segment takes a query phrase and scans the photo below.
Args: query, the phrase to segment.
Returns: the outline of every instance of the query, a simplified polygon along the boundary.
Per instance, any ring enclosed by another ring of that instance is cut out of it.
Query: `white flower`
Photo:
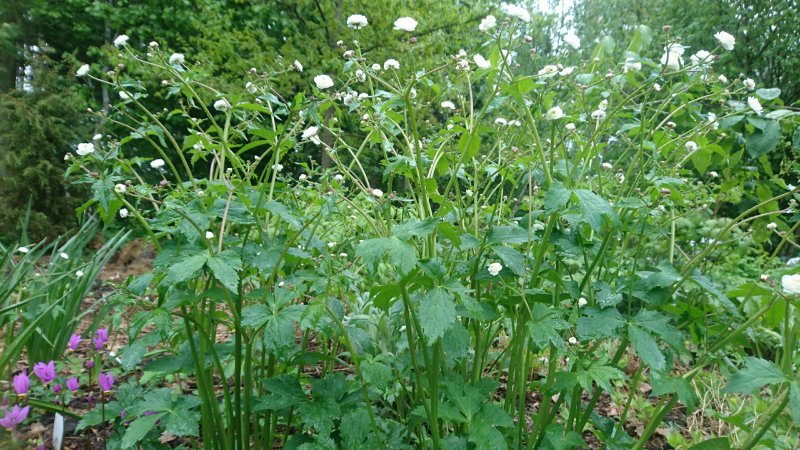
[[[368,20],[364,15],[356,14],[348,17],[346,22],[348,27],[355,29],[359,29],[364,27],[368,25]]]
[[[408,17],[401,17],[394,22],[394,30],[410,32],[414,32],[418,24],[418,22],[412,18]]]
[[[116,37],[113,42],[114,46],[119,47],[126,45],[126,44],[129,39],[130,38],[126,35],[123,34]]]
[[[767,230],[771,231],[775,231],[778,227],[777,223],[774,222],[770,222],[770,223],[766,225]]]
[[[516,5],[506,3],[502,3],[501,6],[502,11],[506,14],[519,19],[526,23],[530,21],[530,15],[527,9]]]
[[[483,69],[487,69],[491,68],[491,63],[487,60],[481,55],[476,53],[473,57],[473,59],[475,63],[479,68]]]
[[[124,100],[130,99],[131,98],[129,94],[128,93],[124,91],[120,91],[119,93],[119,97]]]
[[[734,49],[735,43],[735,37],[725,31],[721,31],[714,34],[714,37],[719,41],[721,45],[724,49],[730,51]]]
[[[747,100],[748,105],[755,113],[760,115],[762,113],[763,109],[762,105],[761,105],[759,100],[756,97],[750,96]]]
[[[601,165],[602,168],[606,170],[610,170],[613,169],[613,165],[611,163],[607,162],[603,162]]]
[[[623,71],[625,72],[632,71],[640,71],[642,67],[642,63],[641,62],[637,62],[634,57],[627,57],[623,67]]]
[[[468,197],[472,197],[474,193],[471,189],[467,189],[466,188],[465,193]]]
[[[554,106],[548,110],[546,114],[546,118],[549,120],[557,120],[564,117],[564,113],[562,109],[558,106]]]
[[[343,252],[339,254],[339,257],[343,258],[347,258],[348,254]]]
[[[749,78],[743,81],[744,86],[747,90],[752,91],[755,89],[756,85],[755,81],[753,79]]]
[[[384,70],[399,70],[400,66],[400,63],[396,60],[391,58],[386,60],[383,66]]]
[[[789,294],[800,294],[800,274],[794,274],[792,275],[784,275],[781,280],[784,291]]]
[[[581,307],[585,306],[589,303],[588,302],[584,297],[580,297],[578,301],[578,306]]]
[[[77,147],[76,153],[80,156],[84,156],[94,152],[95,148],[93,143],[79,143]]]
[[[690,61],[691,61],[693,65],[709,65],[713,63],[713,55],[709,52],[705,50],[700,50],[690,57]]]
[[[579,49],[581,45],[580,38],[571,31],[564,36],[564,41],[569,45],[575,49]]]
[[[603,110],[598,109],[598,110],[593,111],[591,114],[591,118],[597,120],[603,120],[606,116],[606,112]]]
[[[716,178],[720,175],[715,171],[710,171],[709,174],[709,176],[713,178]]]
[[[521,126],[521,122],[518,120],[512,120],[507,124],[510,126],[514,126],[519,127]]]
[[[698,149],[698,145],[696,142],[692,141],[687,141],[685,145],[686,150],[691,153],[695,151]]]
[[[253,83],[248,81],[245,86],[246,89],[249,93],[254,94],[257,92],[257,88]]]
[[[128,217],[129,215],[129,210],[125,208],[121,208],[119,211],[119,216],[124,219]]]
[[[308,177],[306,174],[301,174],[300,176],[299,174],[298,180],[302,182],[302,181],[306,181]]]
[[[78,77],[82,77],[86,76],[89,72],[90,71],[90,67],[88,64],[84,64],[77,70],[76,75]]]
[[[568,343],[571,345],[576,345],[578,342],[576,338],[574,337],[569,337],[568,339]]]
[[[722,74],[720,76],[719,74],[718,81],[721,83],[728,83],[728,80],[726,76]]]
[[[293,65],[294,68],[299,72],[303,72],[303,66],[298,60],[294,60]]]
[[[502,264],[497,262],[496,262],[489,264],[487,267],[488,272],[493,276],[497,276],[501,271],[503,268]]]
[[[66,260],[69,260],[69,255],[67,253],[63,252],[62,252],[58,255],[62,258]]]
[[[381,68],[380,64],[376,63],[373,63],[371,67],[373,71],[377,72],[381,70]]]
[[[127,187],[125,184],[119,183],[115,185],[114,189],[116,193],[122,194],[127,192]]]
[[[456,108],[455,104],[451,101],[444,101],[439,105],[444,109],[446,109],[455,110]]]
[[[545,65],[542,69],[538,71],[537,75],[547,76],[556,75],[559,71],[559,69],[557,65]]]
[[[572,131],[576,129],[576,127],[574,123],[570,122],[565,125],[565,129],[569,131]]]
[[[493,15],[489,15],[483,19],[482,20],[479,26],[479,31],[484,32],[495,27],[497,22],[495,17]]]
[[[75,273],[76,277],[78,277],[79,278],[84,276],[84,272],[81,270],[77,270]]]
[[[26,247],[20,247],[16,250],[19,252],[25,254],[29,252],[30,250]]]
[[[334,85],[333,79],[330,76],[322,74],[324,75],[318,75],[314,77],[314,82],[318,89],[328,89]]]
[[[301,138],[303,140],[311,140],[315,145],[320,145],[321,141],[318,136],[319,127],[312,126],[303,131]]]
[[[227,101],[228,100],[223,98],[216,101],[213,105],[214,109],[218,111],[224,111],[230,108],[231,104]]]
[[[148,45],[148,47],[152,48],[156,48],[158,47],[158,43],[155,41],[150,41]]]
[[[571,66],[569,66],[564,68],[558,73],[562,76],[567,76],[573,73],[575,69],[575,67]]]
[[[469,69],[469,62],[465,59],[460,59],[456,64],[456,69],[458,70],[465,71]]]
[[[366,73],[362,70],[360,69],[356,71],[355,74],[356,79],[360,82],[365,82],[367,77]]]
[[[328,248],[332,248],[331,249],[335,247],[337,243],[332,241],[327,243]]]
[[[682,56],[685,51],[685,49],[682,45],[678,44],[671,44],[665,47],[665,52],[662,56],[660,61],[662,65],[664,65],[669,69],[673,71],[678,71],[683,64]]]
[[[203,190],[198,190],[196,193],[197,196],[199,197],[203,197],[205,194]]]
[[[497,125],[506,126],[508,125],[508,121],[506,119],[502,118],[496,118],[494,122]]]
[[[382,190],[378,189],[372,189],[371,194],[376,197],[379,198],[381,198],[384,194]]]
[[[164,160],[159,158],[160,159],[155,159],[152,161],[150,163],[151,168],[156,169],[158,169],[164,166],[165,165],[165,161]]]
[[[205,234],[205,238],[209,240],[214,238],[214,233],[210,231],[206,231]]]
[[[354,91],[348,91],[343,98],[343,102],[345,106],[349,106],[357,100],[359,95],[358,92]]]
[[[169,60],[169,64],[172,65],[178,64],[179,65],[184,63],[185,59],[184,55],[181,53],[174,53],[170,56]]]
[[[662,87],[661,86],[659,83],[654,83],[653,87],[656,92],[657,92],[661,91]]]
[[[337,182],[342,183],[340,182],[344,181],[344,176],[340,174],[336,174],[334,177],[334,180]]]

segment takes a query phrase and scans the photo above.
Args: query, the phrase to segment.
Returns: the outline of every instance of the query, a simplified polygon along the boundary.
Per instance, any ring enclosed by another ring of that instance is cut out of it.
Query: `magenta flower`
[[[96,336],[93,340],[95,345],[96,350],[100,351],[104,349],[104,345],[108,340],[108,333],[109,327],[105,327],[97,330]]]
[[[43,384],[47,384],[52,381],[56,377],[55,370],[55,366],[54,361],[51,360],[49,363],[40,362],[35,364],[33,370],[34,374],[39,377]]]
[[[83,363],[85,368],[91,370],[94,366],[94,361],[92,360],[88,360]]]
[[[53,388],[52,388],[54,393],[57,394],[59,394],[61,390],[62,389],[60,384],[54,384]]]
[[[114,378],[111,373],[100,373],[98,377],[98,381],[100,385],[104,392],[108,392],[112,390],[113,386]]]
[[[10,431],[15,429],[16,425],[17,425],[25,420],[28,414],[29,410],[29,406],[25,406],[24,408],[20,408],[19,405],[15,405],[10,412],[6,406],[4,409],[6,414],[0,421],[0,425]]]
[[[68,342],[68,348],[73,351],[77,350],[78,347],[81,341],[81,339],[80,335],[74,334],[72,334]]]
[[[67,378],[65,385],[66,383],[66,386],[70,391],[75,392],[79,389],[80,385],[80,384],[77,377]]]
[[[22,396],[26,395],[30,387],[30,380],[27,374],[27,370],[19,374],[14,376],[12,382],[13,387],[15,391],[18,396]]]

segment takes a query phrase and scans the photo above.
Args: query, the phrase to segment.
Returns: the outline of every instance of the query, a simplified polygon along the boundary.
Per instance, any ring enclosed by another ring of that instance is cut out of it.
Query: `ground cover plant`
[[[393,57],[376,59],[361,35],[373,19],[360,13],[341,18],[351,37],[337,44],[343,57],[338,71],[323,72],[308,61],[278,59],[242,73],[241,89],[223,92],[210,84],[204,66],[165,43],[122,34],[114,39],[117,65],[103,73],[85,64],[76,69],[78,79],[107,86],[119,99],[111,110],[96,114],[120,135],[100,134],[68,154],[69,179],[94,193],[79,211],[96,213],[102,221],[138,230],[156,250],[152,272],[125,280],[103,302],[129,312],[124,322],[97,317],[86,330],[57,325],[26,349],[28,371],[7,370],[10,381],[3,425],[11,445],[27,445],[19,430],[35,411],[75,419],[78,434],[96,430],[106,448],[543,448],[651,448],[664,438],[663,448],[795,448],[800,402],[796,368],[798,265],[780,260],[780,249],[797,247],[797,139],[785,140],[798,126],[795,109],[782,105],[779,89],[758,87],[750,77],[715,72],[715,63],[735,47],[735,36],[718,29],[711,49],[687,49],[666,29],[635,28],[623,43],[603,38],[581,62],[569,65],[582,42],[567,32],[555,57],[539,57],[526,8],[506,5],[474,25],[484,42],[423,65],[415,57],[424,45],[415,17],[398,17],[392,27],[400,48]],[[725,426],[669,433],[676,413],[711,417]],[[32,269],[29,246],[12,246],[2,261],[12,273]],[[9,294],[0,325],[11,331],[21,307],[36,298]],[[292,96],[280,91],[282,77],[308,75],[309,88]],[[21,293],[36,282],[15,275],[7,290]],[[126,336],[127,345],[110,352],[109,333]],[[92,281],[112,249],[93,259]],[[308,148],[322,151],[326,165],[305,157]],[[755,197],[732,208],[730,199],[755,193]],[[154,97],[172,106],[157,110],[149,106]],[[120,244],[122,233],[105,244],[108,250]],[[733,260],[749,266],[720,271]]]

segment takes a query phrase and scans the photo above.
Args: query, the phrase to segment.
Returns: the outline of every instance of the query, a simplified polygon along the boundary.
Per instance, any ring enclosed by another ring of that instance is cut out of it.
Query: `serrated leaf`
[[[215,255],[207,260],[207,264],[216,279],[232,292],[238,292],[238,287],[239,277],[236,268],[230,264],[231,262],[229,258],[225,258],[220,255]],[[242,266],[240,262],[238,266]]]
[[[122,439],[121,444],[122,448],[131,448],[139,442],[154,428],[157,421],[160,420],[164,413],[152,414],[154,415],[143,416],[136,419],[129,424]]]
[[[455,303],[451,294],[442,288],[434,288],[420,299],[419,314],[420,323],[423,333],[430,344],[442,337],[447,330],[451,327],[456,320],[456,314]]]
[[[185,259],[178,263],[171,266],[168,270],[167,280],[171,283],[177,283],[185,281],[191,278],[201,269],[208,259],[208,254],[204,252]]]
[[[619,335],[619,330],[625,323],[624,319],[618,311],[614,308],[608,308],[601,310],[591,308],[584,311],[585,315],[577,320],[577,334],[581,340],[588,340],[605,337],[615,337]]]
[[[402,276],[411,271],[416,265],[416,253],[413,246],[401,240],[394,236],[387,238],[377,238],[366,240],[359,245],[356,250],[356,255],[362,259],[367,267],[371,272],[376,272],[378,263],[386,257]]]
[[[659,396],[672,393],[677,395],[679,400],[686,406],[688,411],[694,410],[698,399],[693,386],[690,381],[680,377],[675,378],[662,376],[657,377],[653,373],[649,384],[653,387],[652,396]]]
[[[619,222],[616,213],[609,203],[604,199],[591,191],[582,189],[578,189],[573,191],[578,198],[583,218],[596,232],[600,232],[606,219],[615,224]]]
[[[800,424],[800,384],[798,381],[794,381],[790,386],[789,402],[789,406],[792,416],[793,420],[795,424]]]
[[[561,349],[565,348],[564,340],[560,331],[570,328],[569,324],[559,316],[557,311],[550,307],[540,303],[534,303],[532,310],[532,318],[527,324],[529,336],[536,346],[542,349],[551,343],[557,348]]]
[[[587,369],[579,370],[577,373],[577,380],[579,385],[586,391],[591,391],[593,382],[595,383],[605,391],[610,393],[612,390],[611,381],[626,378],[624,373],[615,367],[599,365],[592,365]]]
[[[368,384],[375,387],[380,390],[385,389],[393,379],[392,371],[390,367],[380,362],[368,360],[361,363],[361,370]]]
[[[686,450],[730,450],[730,441],[728,437],[716,437],[697,444],[690,447]]]
[[[516,250],[510,247],[500,245],[492,246],[492,248],[496,255],[500,258],[504,266],[508,268],[517,275],[520,276],[524,275],[526,267],[525,257]]]
[[[398,225],[392,228],[393,235],[402,240],[407,240],[413,237],[425,237],[430,235],[435,229],[438,222],[435,218],[428,218],[422,221],[414,220]]]
[[[763,130],[756,130],[747,137],[746,142],[747,153],[754,159],[771,152],[776,148],[781,138],[781,131],[780,122],[773,120],[769,120]]]
[[[747,357],[745,367],[731,377],[730,381],[723,389],[724,392],[749,394],[756,389],[769,385],[781,383],[787,381],[786,375],[777,367],[773,363],[760,358],[752,357]]]
[[[490,244],[519,244],[528,243],[530,238],[532,239],[533,235],[529,235],[527,230],[517,226],[493,226],[490,230],[486,241]]]
[[[284,205],[274,200],[272,200],[265,203],[264,207],[269,211],[278,216],[287,222],[295,228],[300,228],[302,224],[300,220]]]
[[[651,369],[659,372],[665,369],[666,365],[666,360],[657,343],[653,337],[643,330],[632,324],[628,326],[628,334],[631,342],[636,352]]]
[[[557,181],[554,181],[546,193],[544,199],[544,208],[546,213],[552,213],[564,207],[569,201],[571,194],[569,190],[565,188],[563,184]]]

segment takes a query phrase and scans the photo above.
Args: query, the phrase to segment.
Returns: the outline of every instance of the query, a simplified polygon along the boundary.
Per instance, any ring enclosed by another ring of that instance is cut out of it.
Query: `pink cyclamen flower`
[[[24,421],[28,414],[29,410],[29,406],[25,406],[24,408],[20,408],[19,405],[14,405],[10,412],[7,407],[4,409],[6,414],[0,421],[0,425],[8,430],[14,430],[18,424]]]
[[[105,327],[97,330],[96,336],[94,339],[95,348],[99,351],[104,349],[104,344],[108,341],[108,332],[109,328]]]
[[[80,384],[77,377],[67,378],[65,385],[66,383],[66,386],[70,391],[75,392],[79,389],[80,385]]]
[[[15,391],[18,396],[22,396],[26,395],[29,390],[30,386],[30,380],[27,374],[27,370],[19,374],[14,376],[12,382],[13,387]]]
[[[113,386],[114,378],[111,373],[100,373],[98,377],[98,381],[103,391],[108,392],[112,390]]]
[[[80,335],[76,334],[72,334],[68,342],[68,348],[73,351],[77,350],[78,347],[81,341],[81,339]]]
[[[54,384],[53,389],[53,391],[55,394],[59,394],[61,390],[62,389],[60,384],[56,383],[58,384]]]
[[[51,360],[49,363],[40,362],[35,364],[33,370],[34,374],[38,376],[44,385],[50,382],[56,377],[55,370],[55,366],[54,361]]]

